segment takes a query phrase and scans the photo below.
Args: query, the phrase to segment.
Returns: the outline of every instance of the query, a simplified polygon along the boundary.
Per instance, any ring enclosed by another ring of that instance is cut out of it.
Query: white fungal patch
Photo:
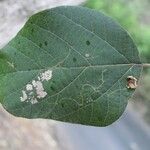
[[[86,55],[84,56],[88,58],[90,55],[88,54],[84,54]]]
[[[28,97],[27,96],[26,92],[24,91],[22,91],[22,97],[20,97],[21,101],[22,102],[26,101]]]
[[[40,82],[41,79],[38,75],[38,79]]]
[[[28,91],[32,91],[33,89],[33,85],[29,84],[26,85],[26,90]]]
[[[43,98],[48,94],[44,91],[43,85],[41,81],[37,81],[33,80],[32,83],[36,90],[37,98],[40,98],[38,99]]]
[[[38,102],[36,98],[35,98],[33,98],[29,101],[33,104],[39,103]]]
[[[45,71],[45,72],[41,74],[41,80],[44,81],[44,80],[49,81],[52,77],[52,70],[49,70]]]
[[[45,90],[43,86],[43,81],[49,81],[52,77],[52,70],[48,70],[40,74],[37,78],[37,80],[32,80],[32,83],[31,84],[27,84],[24,91],[22,91],[22,97],[20,97],[21,102],[25,102],[23,101],[30,102],[31,104],[35,104],[38,103],[38,100],[46,97],[47,96],[47,92]]]

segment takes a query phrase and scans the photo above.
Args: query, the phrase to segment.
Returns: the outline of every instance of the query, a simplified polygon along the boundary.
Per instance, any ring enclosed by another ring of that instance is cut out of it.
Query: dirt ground
[[[39,120],[30,120],[22,118],[17,118],[9,114],[1,107],[0,108],[0,150],[44,150],[57,150],[61,149],[59,146],[59,141],[58,141],[56,136],[55,135],[55,124],[53,121],[47,120],[37,119]]]
[[[60,146],[59,141],[57,138],[57,132],[55,126],[56,122],[49,120],[39,120],[41,119],[33,120],[29,120],[21,118],[17,118],[11,115],[4,110],[0,104],[0,150],[55,150],[60,150],[64,149]],[[37,0],[27,0],[23,1],[17,0],[0,0],[0,47],[3,47],[8,41],[12,39],[24,24],[29,16],[30,16],[34,13],[44,9],[53,7],[61,5],[75,5],[79,4],[85,0],[41,0],[43,1]]]

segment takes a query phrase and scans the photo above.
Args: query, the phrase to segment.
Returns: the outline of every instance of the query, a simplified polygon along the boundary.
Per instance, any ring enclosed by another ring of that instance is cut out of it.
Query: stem
[[[150,67],[150,64],[143,64],[143,67]]]

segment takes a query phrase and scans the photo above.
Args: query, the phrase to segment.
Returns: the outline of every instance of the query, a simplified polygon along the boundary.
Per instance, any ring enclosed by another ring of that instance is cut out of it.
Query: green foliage
[[[0,67],[3,68],[0,72],[0,92],[1,90],[0,96],[1,102],[5,109],[16,116],[31,118],[47,118],[74,123],[97,126],[105,126],[111,124],[121,116],[125,109],[129,98],[130,98],[134,91],[134,89],[127,89],[127,80],[128,76],[133,76],[138,79],[142,68],[139,58],[137,49],[131,38],[123,28],[110,18],[96,11],[80,7],[60,7],[41,12],[32,16],[15,38],[11,41],[1,50],[0,59]]]
[[[121,23],[122,26],[126,29],[127,29],[134,39],[137,45],[140,52],[141,56],[143,62],[149,62],[150,58],[150,41],[149,43],[150,35],[150,29],[149,25],[148,25],[140,24],[142,23],[138,20],[141,20],[145,17],[143,16],[142,15],[143,11],[147,11],[144,9],[149,9],[146,7],[146,3],[148,6],[148,1],[147,3],[144,1],[138,1],[140,2],[133,0],[135,1],[119,0],[111,0],[113,1],[107,0],[88,0],[88,2],[86,4],[87,7],[95,9],[102,11],[111,16]]]

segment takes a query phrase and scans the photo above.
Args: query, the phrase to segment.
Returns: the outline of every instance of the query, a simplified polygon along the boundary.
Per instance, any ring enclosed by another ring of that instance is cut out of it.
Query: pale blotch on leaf
[[[21,101],[22,102],[26,101],[28,99],[27,95],[25,91],[22,91],[22,97],[20,97]]]
[[[49,81],[52,77],[52,70],[49,70],[45,71],[45,72],[41,74],[41,81],[45,81],[43,80]]]
[[[84,54],[86,55],[84,56],[88,58],[90,55],[88,54]]]
[[[34,98],[29,101],[33,104],[39,103],[38,102],[36,98],[35,98]]]
[[[32,80],[32,83],[31,84],[27,84],[26,87],[25,92],[23,89],[22,94],[23,94],[22,97],[20,97],[21,102],[27,101],[25,102],[32,102],[30,103],[34,104],[38,103],[38,99],[41,99],[46,97],[47,96],[47,92],[45,90],[43,86],[43,81],[49,81],[52,77],[52,70],[48,70],[42,73],[40,73],[40,74],[37,78],[37,80]]]
[[[41,81],[37,81],[33,80],[32,83],[34,87],[36,90],[37,98],[42,99],[40,98],[44,98],[47,94],[44,90],[43,85]]]
[[[127,88],[130,89],[136,89],[138,85],[137,83],[137,79],[136,78],[132,76],[128,76],[127,79]]]
[[[27,84],[26,87],[27,91],[32,91],[33,89],[33,85],[29,84]]]

